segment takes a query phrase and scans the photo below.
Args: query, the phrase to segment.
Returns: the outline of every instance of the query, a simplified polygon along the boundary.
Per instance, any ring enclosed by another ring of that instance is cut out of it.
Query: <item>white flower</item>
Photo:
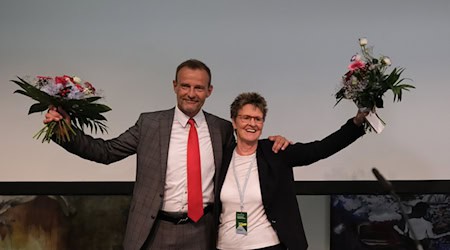
[[[77,84],[81,84],[82,81],[79,77],[75,76],[73,78],[73,82]]]
[[[358,78],[352,75],[350,79],[351,83],[354,85],[358,84],[359,80],[358,82]]]
[[[86,96],[93,95],[94,94],[92,90],[88,88],[84,88],[83,92],[85,96],[86,94]]]
[[[382,58],[382,63],[385,65],[390,66],[392,64],[390,58],[386,56]]]
[[[368,42],[367,38],[359,38],[359,42],[360,46],[364,46],[368,44]]]

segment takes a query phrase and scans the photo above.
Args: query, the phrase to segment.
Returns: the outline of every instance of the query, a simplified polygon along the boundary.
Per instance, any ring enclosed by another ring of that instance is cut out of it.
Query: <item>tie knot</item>
[[[191,117],[188,121],[188,123],[192,126],[196,125],[195,124],[195,120],[192,118]]]

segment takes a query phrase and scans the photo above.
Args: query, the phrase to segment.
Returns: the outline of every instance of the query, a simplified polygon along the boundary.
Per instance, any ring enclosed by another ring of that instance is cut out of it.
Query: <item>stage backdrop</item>
[[[296,180],[324,181],[337,180],[375,180],[370,169],[376,166],[388,179],[403,180],[450,180],[450,131],[449,99],[450,39],[450,2],[446,0],[428,2],[417,0],[268,1],[264,0],[234,1],[92,1],[25,0],[21,1],[1,1],[0,6],[0,122],[0,181],[135,181],[135,156],[106,167],[69,154],[53,143],[43,144],[31,138],[42,126],[43,114],[26,115],[32,100],[12,93],[18,88],[10,80],[20,76],[74,74],[94,84],[105,96],[104,102],[113,109],[107,114],[109,133],[102,138],[114,138],[134,124],[141,112],[172,108],[175,104],[175,97],[172,87],[176,65],[187,59],[196,57],[212,67],[214,91],[206,103],[205,110],[225,118],[229,118],[229,106],[235,96],[244,91],[257,91],[267,98],[269,109],[263,136],[281,134],[291,140],[305,142],[322,138],[335,130],[356,113],[355,105],[345,100],[335,108],[334,96],[352,55],[359,51],[358,37],[367,37],[376,55],[390,55],[394,66],[405,67],[404,74],[417,89],[404,93],[403,102],[392,104],[392,94],[385,95],[385,108],[379,110],[379,115],[388,123],[382,134],[368,134],[335,156],[307,167],[295,169]]]
[[[422,245],[423,249],[434,250],[441,250],[450,249],[450,227],[448,222],[450,217],[449,198],[448,194],[435,194],[431,195],[414,195],[402,196],[402,205],[405,214],[402,216],[400,205],[397,200],[390,196],[376,195],[331,195],[330,250],[352,249],[357,250],[417,250],[414,238]],[[404,215],[409,219],[407,223]]]

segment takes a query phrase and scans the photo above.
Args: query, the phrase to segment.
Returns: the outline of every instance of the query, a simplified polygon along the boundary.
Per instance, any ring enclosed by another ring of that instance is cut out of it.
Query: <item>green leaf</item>
[[[21,81],[12,80],[12,82],[13,82],[20,86],[23,90],[24,91],[17,91],[16,93],[22,94],[28,96],[33,99],[39,102],[48,103],[46,104],[51,104],[54,97],[51,96],[35,87],[28,83],[24,80],[19,77],[17,78]]]
[[[379,98],[375,100],[375,106],[378,108],[383,108],[383,99],[381,98]]]
[[[30,114],[38,112],[42,112],[48,109],[48,105],[46,104],[40,103],[36,103],[32,105],[29,110],[28,114]]]
[[[16,93],[21,94],[27,96],[31,98],[31,96],[25,91],[21,90],[17,90],[13,92]]]
[[[85,98],[84,100],[87,100],[85,101],[92,103],[90,102],[94,102],[102,98],[103,97],[96,96],[94,97]]]

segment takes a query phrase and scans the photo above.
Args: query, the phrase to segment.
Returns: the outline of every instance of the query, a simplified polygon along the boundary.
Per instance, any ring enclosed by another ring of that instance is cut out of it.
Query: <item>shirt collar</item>
[[[176,106],[175,109],[174,120],[180,123],[181,126],[185,128],[187,126],[188,120],[191,118],[185,114]],[[193,117],[191,117],[195,120],[196,126],[196,127],[200,127],[202,123],[206,121],[205,118],[205,116],[203,111],[202,109]]]

